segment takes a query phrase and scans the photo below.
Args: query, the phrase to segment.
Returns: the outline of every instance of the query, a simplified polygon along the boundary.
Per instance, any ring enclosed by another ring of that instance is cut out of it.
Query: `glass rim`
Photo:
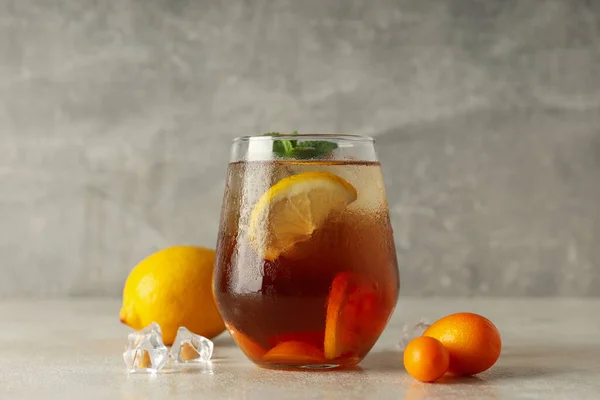
[[[244,142],[250,142],[259,141],[257,142],[280,140],[321,140],[352,141],[355,142],[374,142],[374,138],[370,136],[351,134],[280,134],[278,135],[252,135],[240,136],[233,139],[233,143]]]

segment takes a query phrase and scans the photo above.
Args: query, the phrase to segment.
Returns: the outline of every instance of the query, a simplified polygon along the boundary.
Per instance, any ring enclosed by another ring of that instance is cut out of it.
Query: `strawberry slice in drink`
[[[327,359],[360,357],[361,359],[375,343],[383,330],[388,316],[384,314],[384,295],[383,290],[369,275],[350,272],[344,272],[339,274],[334,278],[328,299],[325,332],[324,351]]]

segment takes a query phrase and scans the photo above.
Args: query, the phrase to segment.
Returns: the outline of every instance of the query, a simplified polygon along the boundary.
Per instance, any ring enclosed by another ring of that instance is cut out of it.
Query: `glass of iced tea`
[[[323,369],[353,366],[362,360],[378,339],[394,309],[398,297],[399,283],[396,255],[382,175],[372,138],[350,135],[322,135],[270,134],[236,139],[233,143],[222,210],[213,290],[220,312],[232,337],[249,359],[261,366],[286,369]]]

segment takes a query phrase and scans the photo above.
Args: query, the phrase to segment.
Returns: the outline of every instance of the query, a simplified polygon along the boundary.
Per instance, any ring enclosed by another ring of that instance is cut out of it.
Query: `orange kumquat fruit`
[[[500,334],[498,330],[491,321],[478,314],[463,312],[447,316],[435,322],[424,332],[423,336],[434,338],[440,341],[448,351],[450,356],[450,363],[448,372],[458,375],[473,375],[487,370],[496,362],[500,355],[502,344]]]
[[[416,379],[425,382],[431,382],[436,380],[445,374],[449,366],[449,353],[440,341],[434,338],[421,336],[414,339],[408,344],[404,352],[404,366],[408,373]]]

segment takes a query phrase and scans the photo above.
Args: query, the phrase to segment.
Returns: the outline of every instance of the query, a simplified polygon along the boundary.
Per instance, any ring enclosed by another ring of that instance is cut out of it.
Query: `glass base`
[[[251,360],[260,367],[269,369],[288,370],[318,371],[333,370],[349,370],[356,369],[358,364],[362,358],[356,357],[352,357],[350,358],[344,358],[329,360],[321,360],[324,362],[312,362],[297,360],[279,360],[275,361]]]
[[[319,371],[346,368],[351,367],[343,364],[326,363],[328,364],[297,364],[289,363],[291,364],[270,363],[258,362],[257,365],[263,368],[269,369],[286,370],[301,370],[308,371],[306,370]]]

